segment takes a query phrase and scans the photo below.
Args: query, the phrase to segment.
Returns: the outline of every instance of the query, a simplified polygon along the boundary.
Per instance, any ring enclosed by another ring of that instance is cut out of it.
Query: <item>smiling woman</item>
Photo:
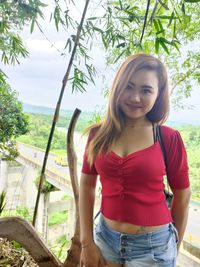
[[[82,248],[81,259],[81,267],[88,266],[110,267],[157,266],[176,267],[177,252],[183,237],[187,221],[190,190],[186,152],[181,136],[176,130],[161,124],[168,118],[169,106],[168,80],[165,66],[156,58],[147,54],[136,54],[128,58],[121,66],[115,77],[110,93],[108,109],[105,119],[97,125],[91,126],[88,140],[85,151],[80,182],[80,215]],[[95,190],[98,174],[102,187],[102,195],[100,219],[94,230],[92,226]],[[167,175],[169,185],[174,195],[171,210],[168,209],[164,192],[164,175]],[[166,166],[163,156],[156,129],[159,124],[166,153],[167,162]]]

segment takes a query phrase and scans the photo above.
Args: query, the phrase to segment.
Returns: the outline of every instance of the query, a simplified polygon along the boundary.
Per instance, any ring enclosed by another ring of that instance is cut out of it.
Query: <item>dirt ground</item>
[[[28,252],[21,248],[20,247],[17,243],[15,244],[11,243],[13,242],[8,242],[7,240],[3,239],[0,238],[0,267],[39,267],[31,257]]]

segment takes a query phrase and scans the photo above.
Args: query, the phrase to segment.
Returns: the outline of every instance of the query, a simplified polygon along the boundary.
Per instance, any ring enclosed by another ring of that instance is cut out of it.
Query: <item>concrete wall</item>
[[[1,165],[0,166],[1,170],[0,183],[0,191],[6,190],[6,209],[10,210],[14,210],[18,206],[23,206],[29,208],[27,209],[31,209],[34,207],[37,193],[36,188],[34,182],[36,175],[37,171],[33,168],[30,166],[23,166],[18,164],[10,163],[9,163],[5,161],[1,161]]]

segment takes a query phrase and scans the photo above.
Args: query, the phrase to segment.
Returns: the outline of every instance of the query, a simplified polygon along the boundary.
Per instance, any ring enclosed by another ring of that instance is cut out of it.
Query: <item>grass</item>
[[[72,241],[67,240],[65,235],[61,235],[56,241],[57,242],[52,245],[50,245],[51,249],[55,255],[59,258],[59,259],[62,263],[66,258],[68,249],[69,249],[71,242]]]
[[[68,217],[68,213],[67,211],[63,211],[61,212],[56,212],[49,214],[48,226],[50,227],[51,226],[59,224],[66,223]]]

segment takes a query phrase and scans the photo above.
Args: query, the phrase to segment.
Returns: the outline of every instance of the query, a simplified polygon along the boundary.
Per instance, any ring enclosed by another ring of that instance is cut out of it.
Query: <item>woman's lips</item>
[[[134,110],[140,109],[143,107],[141,105],[137,105],[127,104],[126,105],[129,109]]]

